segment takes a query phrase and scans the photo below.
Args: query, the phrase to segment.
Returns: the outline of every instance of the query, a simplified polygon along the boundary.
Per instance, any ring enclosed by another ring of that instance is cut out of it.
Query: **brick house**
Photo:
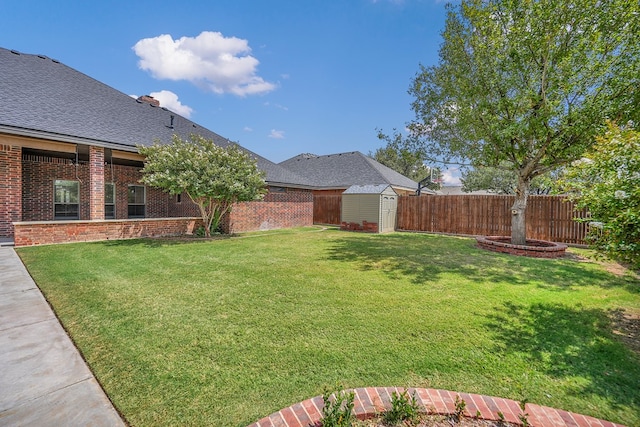
[[[168,143],[175,134],[185,139],[194,132],[224,147],[230,144],[229,140],[161,106],[152,97],[144,96],[135,99],[46,56],[27,54],[0,48],[0,239],[15,241],[16,246],[49,243],[190,233],[198,223],[199,214],[195,205],[185,196],[172,196],[157,189],[146,187],[139,182],[144,159],[137,151],[136,144],[149,145],[156,141]],[[238,204],[225,222],[226,231],[233,232],[312,225],[313,198],[309,179],[250,152],[265,173],[269,191],[263,201]]]

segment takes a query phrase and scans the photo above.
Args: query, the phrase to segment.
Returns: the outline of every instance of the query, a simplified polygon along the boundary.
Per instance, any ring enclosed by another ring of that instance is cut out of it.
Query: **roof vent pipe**
[[[172,129],[174,129],[174,120],[175,116],[174,115],[170,115],[170,124],[169,128]]]

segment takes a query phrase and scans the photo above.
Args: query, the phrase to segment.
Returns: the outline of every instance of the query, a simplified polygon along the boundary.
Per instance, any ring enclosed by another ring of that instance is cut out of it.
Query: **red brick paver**
[[[479,413],[479,418],[489,420],[498,420],[497,411],[501,412],[506,420],[516,424],[520,424],[518,416],[523,413],[518,402],[502,398],[455,392],[444,390],[417,388],[411,388],[406,390],[410,396],[415,396],[416,402],[421,409],[430,414],[448,415],[455,411],[454,401],[457,396],[465,402],[467,406],[465,412],[468,416],[475,416]],[[317,396],[271,414],[247,427],[308,427],[321,419],[323,401],[321,396]],[[524,412],[528,415],[529,424],[533,427],[572,427],[577,426],[620,427],[624,426],[582,415],[533,404],[526,404]],[[389,387],[370,387],[351,390],[355,393],[353,413],[360,419],[370,418],[391,408],[390,398],[394,392],[399,394],[403,392],[405,388]]]

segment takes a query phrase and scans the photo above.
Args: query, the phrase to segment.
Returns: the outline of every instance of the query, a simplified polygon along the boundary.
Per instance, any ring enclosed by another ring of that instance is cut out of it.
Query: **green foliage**
[[[519,403],[522,413],[518,414],[518,418],[522,426],[523,427],[528,427],[531,425],[529,419],[529,415],[526,411],[526,404],[528,403],[527,399],[525,399],[519,402]]]
[[[462,399],[457,395],[455,399],[454,404],[455,409],[453,414],[451,414],[451,416],[452,420],[456,422],[460,422],[464,416],[464,414],[466,407],[466,400]]]
[[[236,145],[225,147],[218,146],[212,141],[194,134],[186,141],[174,135],[171,145],[155,144],[151,146],[138,146],[139,152],[146,157],[144,166],[142,182],[150,186],[163,189],[171,194],[179,194],[186,193],[199,208],[204,222],[206,235],[210,236],[211,231],[216,230],[223,216],[231,210],[234,203],[261,199],[266,192],[264,175],[257,167],[255,159]]]
[[[413,135],[422,137],[429,155],[469,160],[473,166],[498,167],[506,162],[517,177],[515,213],[512,230],[514,239],[524,240],[526,199],[532,179],[579,158],[591,144],[607,118],[636,119],[640,116],[640,36],[640,5],[637,0],[612,0],[600,3],[590,0],[563,1],[463,0],[456,7],[450,5],[437,66],[421,66],[408,91],[415,99],[412,105],[417,118],[408,125]]]
[[[640,133],[631,126],[621,128],[611,122],[604,136],[597,138],[597,142],[591,150],[585,154],[583,159],[573,164],[568,170],[559,185],[561,189],[570,193],[570,197],[577,201],[577,208],[587,208],[592,216],[589,220],[591,225],[587,239],[597,250],[615,259],[630,263],[640,269]]]
[[[383,417],[384,421],[389,424],[395,425],[401,422],[406,421],[414,422],[417,420],[419,413],[419,408],[416,400],[415,395],[410,397],[406,391],[404,391],[400,394],[392,391],[391,402],[392,408],[385,413]]]
[[[351,427],[355,418],[352,412],[354,405],[355,394],[353,391],[349,392],[342,390],[336,393],[330,391],[326,389],[322,395],[324,404],[322,411],[322,427]]]
[[[395,131],[392,137],[379,132],[378,137],[381,141],[386,141],[386,145],[369,154],[373,159],[386,166],[417,182],[433,175],[435,182],[429,182],[426,188],[435,189],[439,189],[441,185],[439,182],[442,178],[442,174],[440,170],[436,168],[432,168],[426,165],[427,155],[424,147],[418,139],[410,137],[404,137],[399,132]]]
[[[507,164],[503,164],[502,167],[480,167],[462,172],[461,180],[464,192],[469,192],[483,190],[498,194],[515,194],[517,187],[517,175]],[[529,194],[549,194],[552,190],[552,183],[557,173],[548,173],[533,178],[529,190]]]

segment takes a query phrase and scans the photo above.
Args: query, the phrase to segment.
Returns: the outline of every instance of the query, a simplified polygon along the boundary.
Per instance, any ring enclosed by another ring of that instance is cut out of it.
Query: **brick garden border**
[[[414,396],[421,411],[428,414],[447,415],[455,413],[455,401],[457,396],[466,402],[465,416],[475,417],[479,411],[479,419],[499,421],[498,411],[503,414],[505,421],[521,426],[518,416],[522,413],[519,403],[512,400],[475,394],[453,392],[445,390],[418,388],[377,387],[351,389],[355,395],[353,412],[358,419],[367,419],[391,409],[391,396],[393,392],[401,393],[406,390],[409,396]],[[619,424],[548,407],[527,403],[524,410],[532,427],[625,427]],[[252,424],[247,427],[306,427],[320,420],[322,416],[323,401],[322,396],[316,396],[276,412]]]
[[[510,243],[511,238],[503,236],[480,236],[476,237],[477,245],[479,248],[495,252],[505,253],[513,255],[541,258],[559,258],[564,256],[567,248],[566,244],[551,242],[542,240],[526,239],[530,245],[516,245]]]

